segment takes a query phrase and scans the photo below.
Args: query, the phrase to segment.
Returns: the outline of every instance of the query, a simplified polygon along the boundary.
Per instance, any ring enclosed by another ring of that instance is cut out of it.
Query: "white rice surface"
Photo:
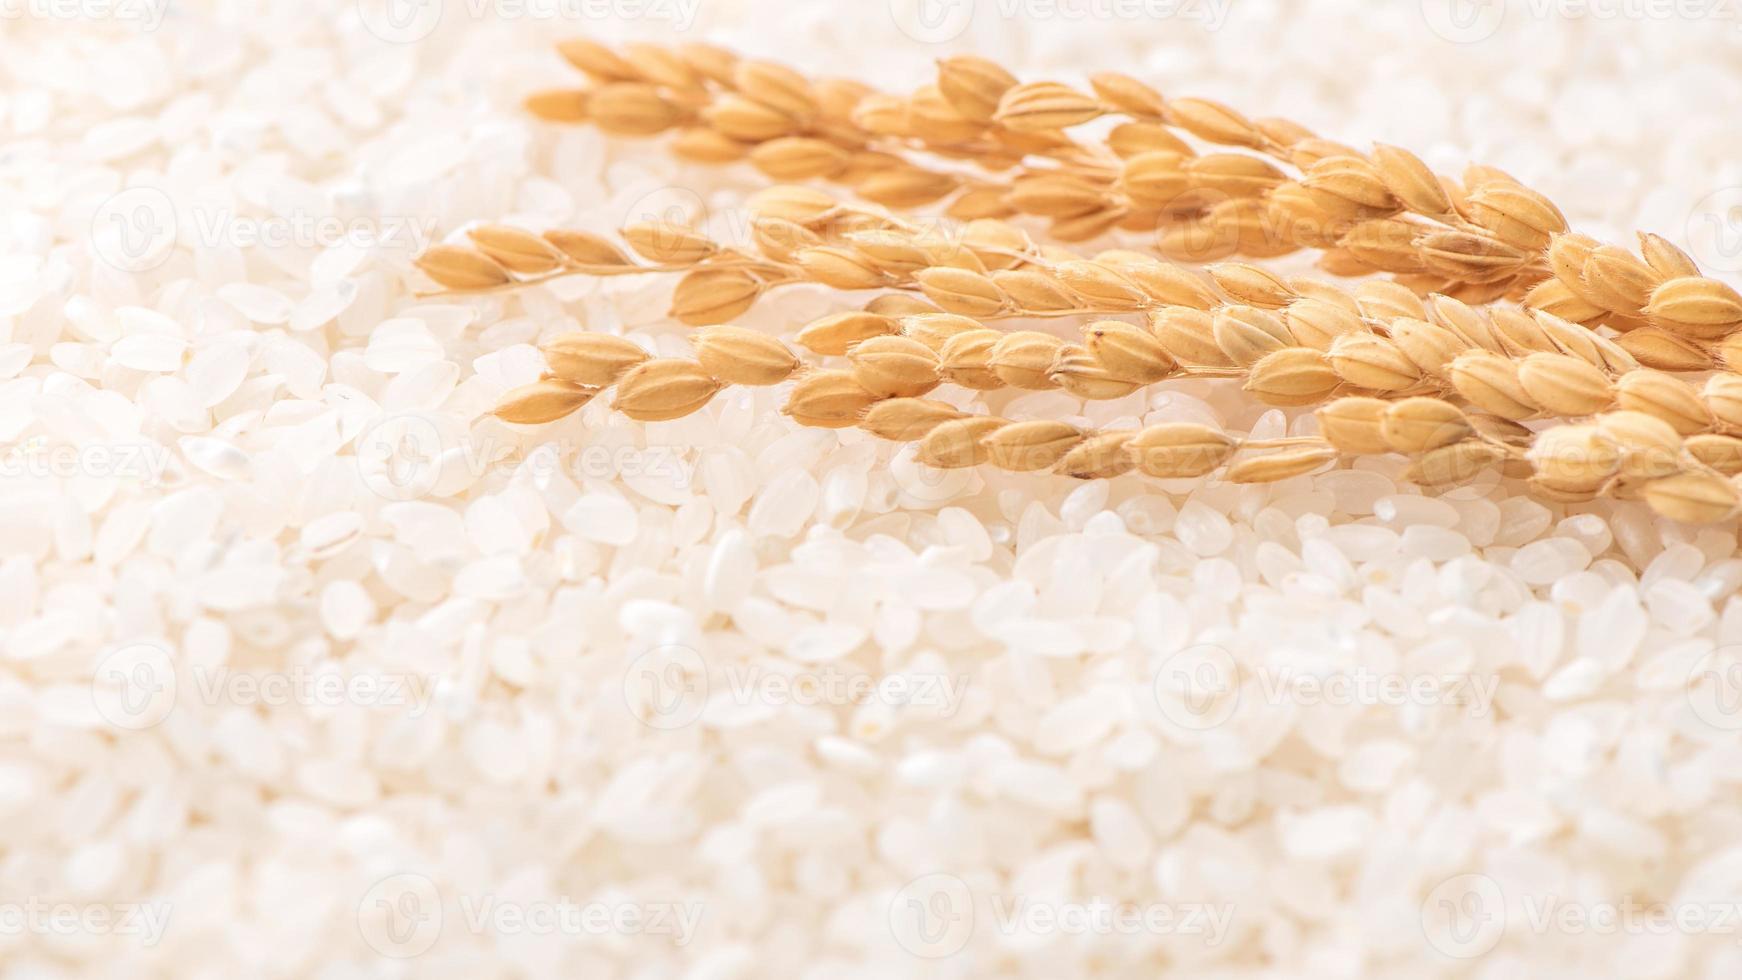
[[[482,416],[503,391],[538,374],[537,340],[576,328],[625,333],[664,353],[684,350],[684,331],[662,317],[670,280],[576,281],[490,300],[418,299],[410,256],[476,220],[607,230],[648,214],[682,213],[741,238],[750,172],[677,167],[654,148],[531,123],[515,106],[525,91],[575,78],[549,50],[560,36],[699,38],[895,89],[920,83],[937,56],[972,49],[1038,79],[1122,68],[1164,88],[1297,119],[1333,138],[1407,144],[1447,170],[1481,159],[1551,193],[1581,229],[1622,241],[1638,226],[1680,239],[1720,275],[1742,268],[1739,19],[1728,3],[1054,2],[822,2],[433,0],[395,21],[378,1],[18,0],[0,9],[0,767],[0,977],[1234,977],[1729,978],[1742,975],[1742,566],[1735,527],[1668,526],[1637,505],[1552,506],[1492,483],[1428,498],[1387,458],[1270,486],[928,472],[869,436],[798,429],[775,412],[780,392],[731,392],[684,421],[631,425],[597,404],[557,426],[515,431]],[[1051,392],[999,404],[1014,416],[1080,416],[1099,425],[1189,418],[1272,435],[1311,427],[1201,382],[1089,406]],[[841,299],[796,289],[766,300],[744,322],[783,334]]]

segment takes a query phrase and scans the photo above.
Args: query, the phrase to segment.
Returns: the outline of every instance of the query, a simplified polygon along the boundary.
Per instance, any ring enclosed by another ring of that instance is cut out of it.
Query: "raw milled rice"
[[[515,106],[525,91],[569,80],[549,43],[565,34],[703,40],[889,86],[957,50],[1073,82],[1100,68],[1295,119],[1339,139],[1415,146],[1439,170],[1482,159],[1552,193],[1576,226],[1614,241],[1634,227],[1664,232],[1734,281],[1721,236],[1742,168],[1733,117],[1735,25],[1707,11],[1571,16],[1552,5],[1507,3],[1502,22],[1447,20],[1448,4],[1238,1],[1160,6],[957,4],[926,20],[908,0],[845,5],[707,0],[676,30],[681,4],[444,4],[434,32],[410,44],[373,0],[305,3],[176,2],[145,26],[93,3],[4,13],[0,100],[0,681],[0,958],[7,976],[540,977],[1730,977],[1742,970],[1739,757],[1742,608],[1735,526],[1677,527],[1636,503],[1548,504],[1494,481],[1425,497],[1388,457],[1262,487],[1132,477],[1088,483],[983,470],[940,473],[861,433],[802,430],[777,414],[780,392],[729,391],[693,417],[638,426],[594,404],[560,427],[517,430],[485,415],[503,392],[540,374],[539,339],[582,329],[624,334],[661,355],[687,351],[662,280],[577,281],[482,301],[412,296],[411,256],[476,220],[609,231],[631,215],[686,213],[722,239],[742,238],[748,173],[677,166],[656,147],[531,123]],[[1003,414],[1114,427],[1187,420],[1270,438],[1311,432],[1311,418],[1253,406],[1232,386],[1195,382],[1105,403],[1046,392],[1009,396]],[[741,323],[781,334],[836,307],[837,295],[798,289],[761,303]]]

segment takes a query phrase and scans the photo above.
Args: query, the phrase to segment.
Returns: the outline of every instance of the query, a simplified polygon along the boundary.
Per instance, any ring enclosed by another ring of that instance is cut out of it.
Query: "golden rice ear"
[[[1577,358],[1552,353],[1535,353],[1523,359],[1519,367],[1519,379],[1526,392],[1549,414],[1568,417],[1576,417],[1595,414],[1614,405],[1615,394],[1609,378],[1602,370]]]
[[[601,43],[585,38],[578,37],[561,41],[556,46],[557,53],[575,67],[601,82],[628,81],[638,80],[641,76],[637,69],[628,61]]]
[[[777,384],[791,377],[800,365],[798,358],[781,342],[766,334],[742,328],[722,325],[709,327],[697,332],[692,341],[698,361],[704,369],[724,383],[753,386],[764,386]]]
[[[1424,486],[1444,486],[1467,482],[1501,462],[1504,457],[1502,452],[1490,444],[1480,440],[1466,440],[1461,442],[1435,449],[1415,458],[1405,472],[1406,479]]]
[[[1722,434],[1706,433],[1692,436],[1685,441],[1684,449],[1702,464],[1726,476],[1734,476],[1742,472],[1742,438]]]
[[[1442,400],[1424,397],[1414,397],[1390,404],[1385,411],[1380,433],[1393,450],[1408,455],[1418,455],[1465,440],[1476,434],[1464,412],[1456,406]]]
[[[1138,432],[1125,442],[1125,448],[1135,465],[1148,475],[1163,478],[1185,478],[1205,475],[1221,467],[1237,451],[1238,443],[1226,434],[1208,426],[1188,423],[1168,423],[1148,427]]]
[[[1101,116],[1104,111],[1098,99],[1057,83],[1043,82],[1015,86],[1004,93],[994,116],[996,121],[1012,130],[1030,132],[1062,129],[1088,122]]]
[[[994,62],[968,55],[960,55],[939,61],[938,90],[963,117],[982,122],[992,122],[1005,93],[1019,83],[1016,77]]]
[[[670,314],[682,323],[694,326],[723,323],[729,321],[749,309],[765,289],[763,283],[750,273],[736,269],[701,268],[685,275],[674,291]]]
[[[1162,119],[1166,114],[1166,104],[1159,92],[1137,79],[1116,72],[1102,72],[1091,77],[1090,82],[1096,94],[1104,103],[1122,113],[1137,118]]]
[[[946,402],[911,397],[890,399],[874,403],[866,412],[860,423],[861,428],[882,439],[899,442],[911,442],[924,438],[933,428],[949,420],[962,417],[965,413]]]
[[[854,311],[825,316],[806,325],[798,331],[795,339],[798,344],[817,354],[826,355],[844,355],[856,344],[873,337],[895,335],[901,333],[901,324],[893,317],[875,313]]]
[[[817,371],[806,375],[794,386],[784,409],[785,413],[802,425],[829,428],[844,428],[858,424],[866,412],[881,399],[860,386],[850,371]]]
[[[648,360],[630,370],[618,381],[612,407],[633,419],[640,421],[665,421],[689,415],[706,405],[724,385],[698,363],[673,359]]]
[[[458,291],[471,291],[488,289],[509,284],[512,280],[505,268],[479,250],[457,245],[434,245],[415,260],[415,265],[441,287]]]
[[[978,329],[955,334],[945,341],[939,352],[939,374],[950,383],[974,390],[992,390],[1002,387],[1004,383],[993,368],[993,349],[1002,336],[998,330]]]
[[[811,83],[797,72],[783,65],[766,61],[740,61],[734,66],[733,81],[738,90],[751,99],[796,119],[807,119],[816,114],[820,107],[817,95]]]
[[[1679,336],[1706,341],[1722,339],[1742,330],[1742,295],[1726,283],[1704,278],[1685,277],[1665,281],[1650,294],[1644,313],[1654,325]]]
[[[1089,350],[1079,344],[1062,346],[1047,377],[1067,393],[1089,400],[1109,400],[1124,397],[1141,387],[1141,382],[1120,377],[1107,370]]]
[[[949,312],[970,316],[991,316],[1004,312],[1008,301],[995,282],[988,277],[966,270],[948,267],[936,267],[920,271],[915,277],[925,296],[939,307]]]
[[[1373,160],[1379,177],[1386,187],[1407,209],[1426,216],[1443,216],[1452,213],[1451,200],[1440,180],[1419,157],[1402,148],[1380,144],[1374,149]]]
[[[1215,313],[1212,325],[1212,337],[1222,353],[1234,364],[1250,367],[1269,354],[1294,346],[1292,336],[1283,320],[1271,312],[1258,308],[1242,306],[1227,306]]]
[[[1198,232],[1215,232],[1214,254],[1262,257],[1309,245],[1322,250],[1326,270],[1350,274],[1392,270],[1396,279],[1352,286],[1284,277],[1251,262],[1225,261],[1200,274],[1125,248],[1087,257],[1065,246],[1038,244],[1006,222],[977,220],[961,235],[944,236],[813,188],[781,185],[754,195],[757,252],[724,247],[688,230],[636,225],[623,231],[630,248],[657,265],[694,265],[676,285],[671,314],[688,325],[714,325],[746,311],[768,287],[803,281],[842,290],[889,289],[859,311],[823,318],[798,332],[800,346],[837,357],[874,338],[844,373],[878,396],[915,397],[948,380],[974,388],[1060,389],[1086,398],[1113,397],[1178,374],[1234,379],[1271,404],[1317,406],[1345,391],[1380,393],[1420,409],[1446,396],[1475,409],[1468,426],[1492,443],[1481,424],[1612,414],[1616,407],[1653,416],[1684,435],[1734,424],[1736,394],[1720,384],[1697,390],[1660,371],[1695,371],[1742,355],[1742,292],[1701,275],[1687,256],[1658,236],[1640,235],[1636,253],[1572,231],[1554,203],[1499,169],[1477,165],[1451,180],[1405,149],[1380,144],[1368,153],[1280,119],[1252,120],[1228,105],[1196,98],[1166,99],[1138,78],[1096,73],[1087,91],[1050,81],[1023,83],[998,64],[968,55],[941,60],[935,82],[896,96],[844,81],[814,81],[776,63],[741,60],[717,48],[572,43],[562,53],[598,83],[586,92],[540,93],[531,104],[629,135],[677,127],[782,179],[830,178],[895,208],[948,199],[940,211],[1020,212],[1051,220],[1054,237],[1073,240],[1151,222],[1163,252]],[[612,243],[575,233],[533,236],[496,225],[473,230],[474,248],[443,246],[420,258],[420,267],[451,289],[484,289],[571,270],[606,274],[640,268]],[[698,337],[698,353],[717,382],[768,384],[797,372],[797,357],[769,337],[723,329]],[[1123,117],[1110,136],[1118,164],[1019,171],[1023,158],[1072,148],[1063,130],[1108,115]],[[1095,320],[1078,347],[1041,331],[993,332],[983,320],[1076,314],[1148,316],[1148,325]],[[1377,434],[1332,411],[1343,444],[1371,447],[1397,413],[1343,399]],[[972,177],[909,157],[921,145],[983,168]],[[637,365],[570,366],[565,377],[616,378]],[[1471,440],[1428,439],[1398,429],[1391,437],[1410,451]],[[1235,150],[1207,153],[1181,134]],[[870,135],[901,137],[907,144],[872,142]]]
[[[579,123],[588,119],[588,93],[584,90],[547,90],[534,93],[526,97],[522,104],[529,112],[547,122],[566,123]]]
[[[1330,346],[1328,356],[1339,377],[1355,387],[1379,392],[1402,392],[1418,387],[1422,379],[1422,371],[1395,342],[1372,333],[1356,332],[1337,337]]]
[[[1299,294],[1284,279],[1262,268],[1242,263],[1222,263],[1210,267],[1209,271],[1214,281],[1234,302],[1267,310],[1279,310],[1299,298]]]
[[[1167,106],[1169,118],[1177,125],[1203,140],[1216,144],[1260,148],[1269,142],[1263,130],[1234,109],[1217,102],[1201,99],[1187,98],[1171,100]]]
[[[1126,449],[1134,433],[1121,431],[1099,433],[1086,438],[1070,450],[1053,469],[1056,473],[1078,479],[1109,479],[1126,474],[1137,467]]]
[[[1178,364],[1167,352],[1159,340],[1148,330],[1123,321],[1098,321],[1084,327],[1087,348],[1097,362],[1113,376],[1145,384],[1161,381],[1177,370]]]
[[[1335,462],[1340,454],[1334,448],[1327,446],[1304,446],[1236,461],[1229,466],[1225,475],[1230,482],[1238,484],[1256,484],[1277,482],[1312,473]]]
[[[853,346],[849,352],[855,380],[868,391],[881,397],[915,397],[926,394],[943,382],[938,353],[917,340],[898,336],[872,337]]]
[[[557,337],[540,347],[551,373],[557,377],[578,384],[598,387],[611,386],[624,373],[649,359],[650,355],[639,345],[623,337],[591,332],[580,332]]]
[[[1643,366],[1673,372],[1701,372],[1715,369],[1716,364],[1711,353],[1698,343],[1681,338],[1660,329],[1649,327],[1626,332],[1613,341]],[[1742,364],[1742,340],[1742,334],[1726,339],[1719,347],[1719,353],[1732,371]]]
[[[581,265],[607,267],[629,267],[634,265],[633,261],[621,248],[602,236],[582,231],[555,229],[544,233],[544,239],[573,262]]]
[[[1324,353],[1305,347],[1280,348],[1253,363],[1243,388],[1265,404],[1283,406],[1304,406],[1318,404],[1342,386],[1342,380]]]
[[[1084,441],[1087,436],[1081,429],[1066,423],[1046,420],[1034,420],[1003,425],[982,440],[990,462],[1002,469],[1019,472],[1049,469],[1060,463],[1073,449]]]
[[[1742,495],[1734,481],[1719,474],[1708,472],[1688,472],[1652,481],[1644,486],[1642,497],[1656,513],[1675,521],[1688,524],[1715,523],[1735,517],[1742,508]]]
[[[993,347],[991,361],[993,370],[1002,382],[1011,387],[1028,390],[1045,390],[1058,387],[1051,377],[1053,365],[1065,343],[1056,336],[1038,331],[1015,331],[1003,335]]]
[[[684,106],[663,96],[655,86],[633,82],[621,82],[604,85],[591,91],[587,104],[587,119],[606,133],[623,136],[650,136],[666,131],[689,116]]]
[[[515,274],[526,275],[537,275],[553,271],[563,266],[565,257],[544,239],[528,231],[503,225],[484,225],[469,229],[468,236],[476,248],[492,260]]]
[[[761,144],[749,152],[750,159],[762,172],[778,180],[801,180],[830,177],[843,171],[849,162],[849,153],[846,149],[823,140],[801,137],[786,137]]]
[[[950,469],[976,466],[990,461],[991,455],[985,440],[1001,428],[1009,424],[1009,420],[987,416],[972,416],[945,421],[933,428],[919,443],[918,457],[921,462],[938,469]]]
[[[1316,414],[1323,437],[1341,451],[1351,454],[1380,454],[1392,451],[1391,441],[1385,434],[1384,425],[1390,404],[1379,398],[1352,396],[1338,399],[1318,409]]]
[[[719,252],[719,246],[704,235],[694,230],[675,223],[663,221],[628,225],[620,231],[624,239],[636,253],[653,262],[688,265],[697,263]]]
[[[719,130],[703,125],[690,125],[683,128],[668,146],[674,156],[681,160],[705,164],[726,164],[743,159],[756,144],[741,141]]]
[[[531,425],[547,423],[567,416],[581,409],[598,393],[598,389],[555,378],[548,378],[511,390],[498,405],[493,414],[507,423]]]

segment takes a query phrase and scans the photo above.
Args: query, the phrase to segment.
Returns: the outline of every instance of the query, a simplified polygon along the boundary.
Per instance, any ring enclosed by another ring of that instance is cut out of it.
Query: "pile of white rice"
[[[1727,978],[1742,975],[1742,577],[1735,526],[1673,527],[1635,505],[1551,505],[1493,481],[1433,498],[1401,482],[1390,458],[1267,487],[933,472],[867,435],[798,429],[775,412],[781,392],[729,392],[693,418],[644,427],[595,405],[559,425],[520,431],[483,417],[502,391],[538,375],[537,340],[576,329],[622,332],[665,354],[685,351],[662,278],[580,281],[477,302],[413,296],[410,256],[475,220],[607,230],[648,215],[682,213],[739,239],[754,173],[674,166],[657,149],[532,124],[515,106],[526,90],[574,79],[549,46],[567,35],[705,40],[895,89],[921,83],[936,56],[972,49],[1039,79],[1114,68],[1353,141],[1407,144],[1447,170],[1479,158],[1551,193],[1581,229],[1620,240],[1638,226],[1684,241],[1715,274],[1742,270],[1742,137],[1736,127],[1738,16],[1727,4],[1238,0],[906,0],[800,4],[735,0],[174,0],[12,0],[0,16],[0,977],[1238,977]],[[1089,405],[1052,392],[998,404],[1013,416],[1081,416],[1099,425],[1197,419],[1270,436],[1312,425],[1202,382]],[[784,334],[844,299],[793,289],[763,302],[744,322]]]

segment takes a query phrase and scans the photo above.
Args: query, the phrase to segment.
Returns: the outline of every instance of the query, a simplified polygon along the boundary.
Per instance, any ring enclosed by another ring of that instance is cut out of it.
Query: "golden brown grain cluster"
[[[591,124],[617,137],[668,136],[677,157],[715,165],[744,161],[779,183],[750,197],[747,241],[735,245],[671,222],[633,223],[610,234],[483,225],[420,256],[417,266],[443,290],[468,294],[522,288],[564,276],[675,275],[670,316],[695,330],[692,358],[655,358],[624,337],[578,332],[546,342],[547,377],[508,394],[496,414],[514,424],[545,424],[572,414],[608,390],[612,409],[641,421],[666,421],[698,411],[727,386],[786,386],[784,413],[802,425],[861,430],[916,445],[919,459],[940,469],[978,465],[1098,479],[1135,471],[1164,479],[1213,475],[1241,483],[1287,480],[1362,454],[1404,454],[1412,480],[1443,486],[1498,468],[1554,500],[1640,499],[1674,520],[1717,521],[1741,510],[1742,357],[1742,297],[1658,235],[1640,234],[1635,252],[1575,232],[1551,200],[1496,168],[1472,166],[1454,180],[1400,147],[1360,149],[1323,139],[1287,119],[1254,119],[1212,100],[1169,97],[1126,75],[1096,74],[1087,91],[1048,81],[1024,83],[999,65],[970,56],[943,60],[934,79],[905,95],[800,73],[703,45],[608,47],[576,40],[559,49],[591,84],[529,97],[527,108],[550,122]],[[1315,409],[1321,436],[1254,441],[1193,424],[1092,432],[1062,421],[1008,419],[926,397],[938,389],[1058,391],[1086,400],[1118,399],[1173,379],[1228,379],[1262,404]],[[797,326],[791,343],[731,323],[771,290],[800,285],[873,294],[854,306]],[[1280,275],[1263,261],[1309,249],[1330,279]],[[1115,122],[1103,139],[1079,139],[1072,130],[1108,116]],[[848,190],[861,204],[812,185],[814,181]],[[1112,245],[1089,252],[1072,246],[1099,238]],[[1039,329],[1071,318],[1075,329]]]

